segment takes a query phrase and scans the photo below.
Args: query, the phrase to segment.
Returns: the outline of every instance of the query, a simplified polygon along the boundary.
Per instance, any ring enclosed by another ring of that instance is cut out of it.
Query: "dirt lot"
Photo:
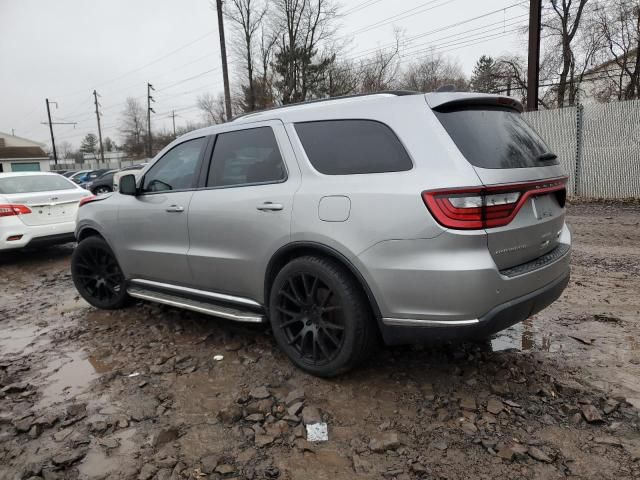
[[[265,329],[250,329],[182,311],[144,303],[113,313],[95,310],[78,298],[69,275],[70,245],[36,253],[4,254],[0,263],[0,478],[169,478],[350,479],[354,478],[417,479],[498,479],[574,477],[600,479],[640,478],[640,339],[640,205],[582,204],[569,206],[575,245],[571,285],[561,299],[538,316],[486,343],[429,347],[383,349],[366,367],[330,382],[309,376],[291,366]],[[328,442],[307,443],[303,424],[320,420],[328,423]]]

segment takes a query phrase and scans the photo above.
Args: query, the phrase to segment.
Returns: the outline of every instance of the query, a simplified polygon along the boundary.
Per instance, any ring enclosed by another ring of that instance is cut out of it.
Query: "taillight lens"
[[[483,187],[476,187],[428,191],[422,192],[422,197],[430,212],[439,223],[447,228],[458,229],[478,229],[500,227],[510,223],[529,197],[555,192],[558,192],[558,201],[564,206],[567,177],[563,177],[550,180]]]
[[[80,199],[79,203],[79,207],[80,207],[97,199],[98,197],[94,195],[89,195],[91,196],[84,197]]]
[[[28,214],[32,213],[31,209],[25,205],[17,204],[0,204],[0,217],[14,216]]]

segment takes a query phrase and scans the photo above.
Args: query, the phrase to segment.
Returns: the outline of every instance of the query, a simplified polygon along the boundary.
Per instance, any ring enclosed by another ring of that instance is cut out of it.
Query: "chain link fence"
[[[566,108],[525,113],[525,119],[545,140],[553,152],[557,154],[562,166],[569,175],[568,191],[570,195],[591,198],[619,199],[628,198],[640,198],[640,100],[604,104],[592,104]]]

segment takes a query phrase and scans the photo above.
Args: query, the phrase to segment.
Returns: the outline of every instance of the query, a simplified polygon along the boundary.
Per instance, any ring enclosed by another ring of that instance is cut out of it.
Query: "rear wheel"
[[[71,270],[73,281],[78,291],[86,301],[97,308],[106,309],[115,309],[123,307],[129,299],[126,290],[125,278],[112,251],[104,239],[97,236],[91,236],[81,241],[74,251],[71,262]]]
[[[366,358],[375,349],[377,337],[369,305],[358,284],[344,267],[335,261],[307,255],[293,260],[278,273],[272,286],[270,296],[270,318],[275,337],[279,345],[296,366],[312,374],[325,377],[334,376],[349,370]]]

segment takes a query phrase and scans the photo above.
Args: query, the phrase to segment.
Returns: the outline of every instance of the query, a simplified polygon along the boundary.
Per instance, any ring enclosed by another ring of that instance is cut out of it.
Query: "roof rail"
[[[409,90],[384,90],[375,92],[356,94],[347,95],[332,97],[314,99],[301,102],[294,103],[276,106],[260,110],[243,113],[233,118],[232,121],[256,114],[295,106],[339,100],[353,98],[378,95],[384,94],[388,95],[403,96],[421,94],[421,92]]]

